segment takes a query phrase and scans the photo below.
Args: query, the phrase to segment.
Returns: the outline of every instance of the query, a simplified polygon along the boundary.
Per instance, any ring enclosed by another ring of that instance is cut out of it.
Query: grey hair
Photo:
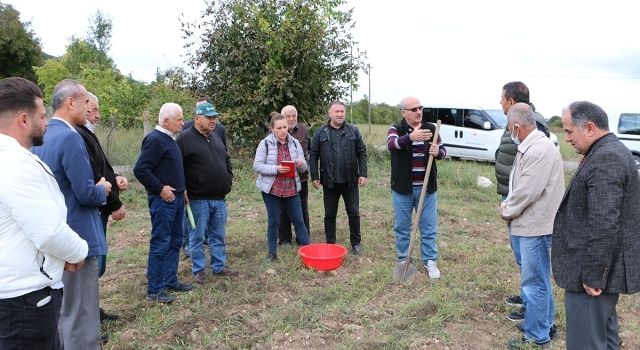
[[[400,110],[404,110],[406,107],[406,101],[410,99],[415,99],[419,104],[419,99],[415,97],[404,97],[397,105],[397,106]]]
[[[88,92],[88,95],[89,99],[90,99],[96,102],[97,103],[99,103],[99,100],[97,96],[91,92]]]
[[[345,103],[338,100],[336,100],[331,102],[330,102],[327,110],[329,110],[335,105],[340,105],[345,108],[347,108],[346,107]]]
[[[61,108],[67,98],[76,96],[81,93],[82,89],[82,85],[78,81],[70,79],[65,79],[58,83],[55,87],[53,91],[52,98],[52,109],[55,111]]]
[[[521,102],[515,104],[509,109],[508,114],[508,119],[512,119],[514,123],[517,122],[524,128],[531,129],[536,129],[536,124],[534,112],[531,106],[526,103]]]
[[[296,115],[297,116],[298,114],[297,109],[292,105],[288,105],[284,107],[283,107],[280,114],[284,115],[287,114],[292,113]]]
[[[161,106],[158,117],[158,124],[161,125],[164,121],[164,120],[176,118],[178,114],[183,112],[181,106],[175,103],[165,103]]]
[[[577,101],[572,103],[564,109],[570,112],[572,124],[577,127],[582,128],[589,122],[593,122],[599,129],[609,131],[608,117],[605,111],[599,106],[593,103],[586,101]]]

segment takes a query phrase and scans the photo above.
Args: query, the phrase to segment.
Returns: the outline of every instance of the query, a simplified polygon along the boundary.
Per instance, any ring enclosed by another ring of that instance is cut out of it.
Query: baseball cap
[[[206,103],[206,102],[201,104],[196,107],[196,115],[200,115],[208,117],[214,117],[218,115],[219,115],[212,103]]]

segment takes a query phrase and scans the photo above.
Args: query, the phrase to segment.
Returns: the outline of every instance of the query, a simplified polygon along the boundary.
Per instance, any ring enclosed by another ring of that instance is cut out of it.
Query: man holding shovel
[[[407,97],[400,102],[399,107],[403,119],[397,124],[388,129],[387,146],[391,153],[391,178],[392,200],[394,211],[397,259],[401,262],[409,263],[409,246],[411,235],[411,223],[412,213],[418,206],[425,176],[429,176],[422,210],[419,216],[419,223],[421,255],[430,279],[436,279],[440,277],[440,272],[436,264],[438,254],[436,242],[437,230],[437,170],[434,162],[428,175],[426,171],[430,155],[439,160],[446,158],[446,150],[439,136],[434,143],[433,138],[436,126],[427,122],[422,123],[422,112],[423,108],[419,100],[413,97]]]

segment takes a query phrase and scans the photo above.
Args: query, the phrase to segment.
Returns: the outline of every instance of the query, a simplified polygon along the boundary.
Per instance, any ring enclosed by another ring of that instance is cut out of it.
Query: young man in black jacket
[[[205,270],[206,259],[203,246],[205,235],[209,238],[212,274],[220,276],[232,276],[238,274],[226,267],[226,245],[225,241],[227,213],[225,197],[231,190],[233,174],[231,168],[230,158],[222,141],[213,131],[218,113],[211,103],[202,103],[196,107],[196,114],[193,126],[186,130],[176,139],[182,153],[187,194],[195,223],[195,230],[190,231],[189,248],[192,264],[192,272],[197,283],[206,283]]]

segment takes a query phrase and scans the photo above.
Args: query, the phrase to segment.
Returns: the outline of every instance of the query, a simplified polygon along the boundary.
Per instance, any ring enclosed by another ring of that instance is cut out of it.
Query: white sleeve
[[[6,204],[17,226],[34,245],[37,249],[67,262],[74,263],[81,261],[88,255],[88,243],[80,238],[77,233],[70,228],[66,222],[67,209],[61,192],[55,179],[46,165],[35,156],[31,157],[21,153],[19,157],[13,157],[12,164],[3,170],[2,180],[3,188],[0,192],[0,201]]]

